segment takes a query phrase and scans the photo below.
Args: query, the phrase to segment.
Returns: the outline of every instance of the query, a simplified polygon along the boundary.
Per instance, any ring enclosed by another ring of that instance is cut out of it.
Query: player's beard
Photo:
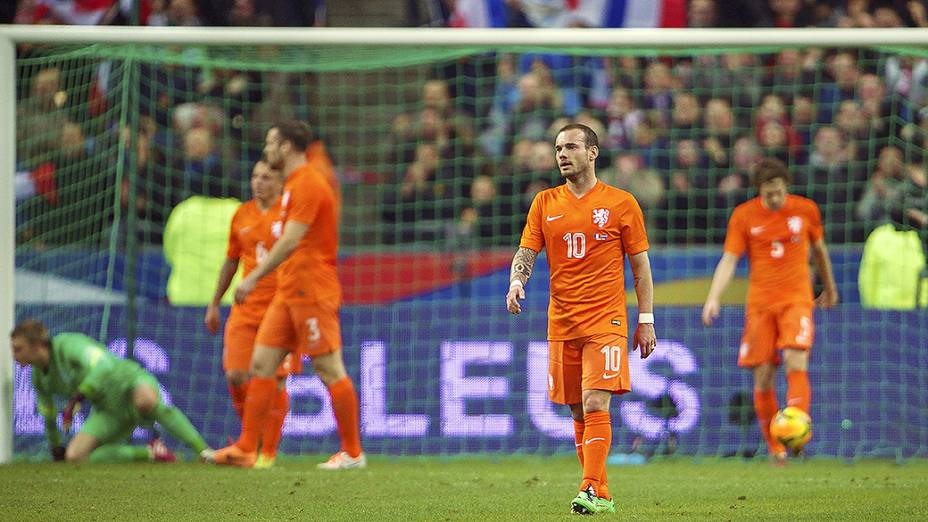
[[[268,166],[274,170],[282,170],[284,166],[284,162],[283,157],[279,155],[273,159],[269,156],[266,155],[266,159]]]
[[[571,163],[572,170],[566,172],[560,171],[562,178],[573,183],[575,183],[581,179],[589,170],[589,166],[584,164],[582,165],[578,165],[575,163]]]

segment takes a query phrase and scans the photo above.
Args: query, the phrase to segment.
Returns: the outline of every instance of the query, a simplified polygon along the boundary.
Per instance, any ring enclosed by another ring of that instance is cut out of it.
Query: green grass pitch
[[[289,458],[270,470],[242,470],[193,464],[127,465],[14,464],[0,467],[0,521],[164,520],[330,520],[387,522],[395,520],[466,521],[577,520],[567,512],[578,482],[578,463],[568,456],[479,458],[372,458],[368,470],[325,472],[314,470],[315,460]],[[676,458],[636,467],[610,467],[610,487],[617,500],[617,514],[595,516],[615,520],[928,520],[928,461],[915,460],[899,465],[891,461],[866,461],[850,464],[834,460],[812,460],[777,469],[760,460],[750,461]]]

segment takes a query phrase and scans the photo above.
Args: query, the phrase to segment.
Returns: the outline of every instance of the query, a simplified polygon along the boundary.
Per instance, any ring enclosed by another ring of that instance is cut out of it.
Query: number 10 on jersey
[[[586,238],[584,233],[566,233],[563,237],[567,244],[567,258],[582,258],[585,256],[586,246]]]
[[[617,345],[613,346],[606,345],[600,350],[604,357],[604,369],[608,372],[617,372],[621,371],[621,351],[622,347]]]

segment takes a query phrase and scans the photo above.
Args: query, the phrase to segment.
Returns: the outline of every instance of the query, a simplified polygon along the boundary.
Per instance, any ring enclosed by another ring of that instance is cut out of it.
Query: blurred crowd
[[[497,55],[494,85],[486,115],[473,117],[455,107],[449,83],[437,78],[424,83],[419,112],[397,116],[393,129],[399,191],[389,191],[384,220],[398,224],[399,241],[425,240],[443,231],[432,220],[458,221],[453,233],[466,232],[484,242],[512,243],[535,192],[560,183],[552,145],[557,130],[571,120],[593,127],[602,140],[598,171],[602,180],[633,192],[640,202],[659,242],[677,244],[719,242],[724,238],[726,218],[733,206],[750,196],[753,165],[763,156],[774,156],[789,164],[794,177],[793,192],[813,198],[822,208],[830,242],[862,242],[870,228],[889,220],[921,228],[926,227],[925,149],[928,132],[928,63],[924,59],[866,51],[834,51],[786,49],[774,54],[734,53],[666,58],[594,58],[545,55]]]
[[[433,68],[416,76],[417,99],[378,107],[392,119],[376,141],[354,144],[377,152],[377,201],[346,196],[345,207],[374,207],[371,241],[394,243],[442,241],[455,248],[514,244],[535,193],[560,183],[552,144],[557,129],[572,120],[589,125],[601,138],[598,171],[602,180],[634,193],[644,208],[654,242],[678,245],[722,242],[730,209],[749,196],[752,167],[763,156],[781,157],[792,169],[795,192],[815,199],[822,209],[830,242],[862,242],[873,227],[888,222],[919,229],[928,229],[928,179],[925,167],[928,138],[928,61],[918,56],[867,49],[785,49],[772,53],[725,52],[694,55],[593,57],[545,54],[483,54]],[[22,179],[19,238],[52,244],[104,239],[108,223],[134,213],[140,240],[158,245],[169,210],[190,195],[247,198],[247,171],[260,154],[267,124],[293,117],[318,123],[310,86],[323,86],[308,75],[160,64],[141,66],[135,111],[117,112],[119,63],[77,59],[49,65],[37,59],[41,50],[22,47],[17,112],[17,160]],[[152,25],[324,25],[324,2],[181,1],[147,2],[137,11],[125,9],[126,1],[20,1],[16,19],[28,23],[64,22],[95,7],[101,24],[134,18]],[[684,26],[926,26],[923,2],[805,2],[798,0],[743,1],[744,10],[711,0],[682,1]],[[511,0],[501,2],[510,24],[531,24],[538,2]],[[466,25],[454,16],[468,1],[429,3],[443,24]],[[203,49],[172,50],[196,59]],[[363,168],[339,163],[341,172]],[[112,205],[114,185],[120,206]],[[348,114],[349,106],[329,111]]]

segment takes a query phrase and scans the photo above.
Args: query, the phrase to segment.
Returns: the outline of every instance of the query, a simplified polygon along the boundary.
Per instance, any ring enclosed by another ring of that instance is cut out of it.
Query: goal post
[[[650,64],[689,60],[693,94],[704,111],[707,100],[721,100],[734,121],[729,136],[759,142],[754,118],[766,93],[787,93],[793,84],[759,86],[770,55],[787,48],[845,49],[876,72],[893,56],[928,59],[928,31],[921,29],[551,29],[196,28],[0,26],[0,236],[0,329],[5,337],[18,315],[46,318],[58,330],[71,328],[100,336],[116,353],[133,355],[157,376],[212,444],[238,427],[227,400],[221,361],[221,338],[206,334],[199,303],[173,303],[169,285],[173,256],[195,258],[205,250],[225,253],[224,244],[175,245],[168,236],[181,225],[173,212],[207,191],[218,201],[201,224],[216,224],[232,198],[248,198],[248,170],[259,155],[265,129],[280,117],[313,119],[342,180],[343,206],[339,268],[347,294],[342,312],[346,365],[358,385],[363,438],[370,452],[407,455],[505,451],[549,453],[572,450],[570,419],[546,401],[546,344],[547,261],[540,255],[522,316],[510,318],[501,307],[511,258],[536,176],[546,168],[544,183],[557,184],[556,167],[536,166],[538,153],[550,156],[550,128],[567,112],[522,120],[516,134],[511,98],[519,88],[515,77],[530,69],[517,58],[530,54],[569,55],[561,71],[573,90],[561,86],[559,111],[575,100],[594,99],[594,120],[606,121],[608,100],[588,78],[607,72],[589,69],[586,58],[641,58]],[[614,162],[597,171],[618,185],[624,146],[649,164],[637,171],[659,186],[640,185],[653,251],[660,348],[647,362],[633,361],[633,392],[615,404],[617,446],[639,438],[667,445],[668,434],[679,435],[681,451],[703,455],[736,454],[757,431],[750,420],[750,375],[734,367],[744,309],[727,306],[714,330],[701,327],[698,308],[719,257],[728,213],[750,190],[743,185],[736,197],[716,198],[715,190],[734,165],[685,166],[680,143],[702,148],[702,122],[675,128],[669,106],[662,121],[647,119],[653,142],[602,145]],[[912,122],[899,103],[887,105],[886,134],[863,128],[856,160],[863,177],[829,182],[805,180],[802,194],[818,193],[844,305],[816,316],[815,402],[813,453],[840,456],[928,455],[928,351],[914,349],[928,342],[928,320],[924,313],[863,310],[856,290],[863,236],[876,222],[855,220],[857,199],[884,147],[896,147],[909,167],[928,157],[924,142],[907,142],[895,131]],[[291,380],[294,405],[284,431],[283,452],[333,451],[337,440],[323,386],[307,373]],[[19,150],[39,151],[20,170],[40,171],[55,160],[48,141],[71,123],[88,146],[75,161],[55,165],[67,187],[59,187],[57,206],[44,204],[38,196],[16,202],[13,187]],[[23,383],[5,347],[0,354],[0,462],[16,454],[36,454],[42,445],[36,416],[25,401],[13,408],[14,382]],[[41,74],[53,68],[70,112],[61,120],[31,117],[29,143],[18,143],[16,129],[25,124],[18,107]],[[471,125],[432,133],[423,86],[437,77],[453,92],[447,124],[463,114]],[[830,81],[826,63],[815,63],[795,85],[815,101]],[[437,181],[420,200],[400,200],[405,180],[430,167]],[[38,280],[47,293],[26,302],[15,302],[16,269]],[[900,378],[879,384],[883,397],[864,397],[858,388],[897,371]],[[724,70],[723,57],[736,52],[751,57],[737,74]],[[642,66],[624,89],[640,99],[645,92]],[[810,134],[832,122],[806,122],[801,154],[810,155]],[[498,73],[508,67],[518,70],[502,95],[497,93]],[[711,180],[688,191],[677,170]],[[484,190],[494,195],[485,220],[475,200]],[[744,305],[744,287],[736,284],[725,304]],[[721,151],[731,159],[742,151],[732,138]],[[16,58],[14,45],[28,43],[34,54]],[[528,142],[522,164],[515,161],[518,140]],[[215,157],[196,152],[206,141],[216,150]],[[148,206],[139,211],[131,204],[139,194]],[[13,415],[22,415],[23,427],[14,427]],[[35,227],[20,235],[22,221]],[[861,363],[880,370],[862,373]]]

